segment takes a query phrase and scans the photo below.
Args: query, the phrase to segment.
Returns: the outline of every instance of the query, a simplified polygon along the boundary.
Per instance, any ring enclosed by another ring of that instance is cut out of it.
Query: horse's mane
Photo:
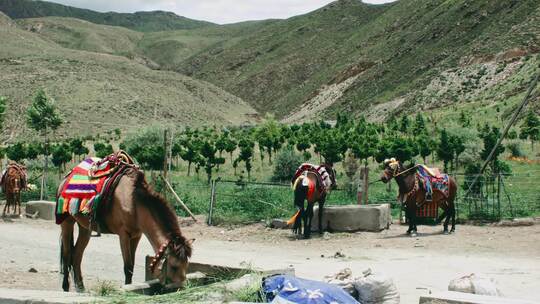
[[[174,249],[180,258],[190,258],[192,251],[191,245],[187,242],[185,237],[181,233],[177,217],[173,210],[163,196],[153,190],[151,186],[146,182],[144,174],[142,171],[137,171],[133,191],[133,196],[137,203],[144,205],[162,226],[164,230],[168,233]]]

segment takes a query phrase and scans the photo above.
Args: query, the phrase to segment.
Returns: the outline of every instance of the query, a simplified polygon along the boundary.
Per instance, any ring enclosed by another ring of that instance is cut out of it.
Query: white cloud
[[[309,12],[321,7],[333,1],[331,0],[51,0],[54,2],[77,7],[90,9],[105,12],[109,11],[124,12],[128,12],[156,10],[172,11],[179,15],[194,19],[203,20],[219,23],[229,23],[250,20],[257,20],[275,18],[285,18]],[[365,0],[363,2],[377,4],[391,2],[395,0]]]

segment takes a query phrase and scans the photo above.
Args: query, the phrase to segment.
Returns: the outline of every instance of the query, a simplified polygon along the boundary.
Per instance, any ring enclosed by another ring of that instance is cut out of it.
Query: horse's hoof
[[[450,234],[454,234],[455,232],[455,230],[453,228],[450,232]]]
[[[417,232],[411,232],[410,235],[412,237],[416,237],[417,236]]]
[[[445,235],[449,235],[449,234],[448,230],[444,230],[443,233]]]

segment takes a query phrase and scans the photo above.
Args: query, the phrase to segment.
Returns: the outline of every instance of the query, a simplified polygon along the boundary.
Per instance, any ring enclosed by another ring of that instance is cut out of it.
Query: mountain
[[[378,104],[385,114],[431,108],[450,104],[470,98],[465,89],[450,92],[444,96],[428,96],[423,93],[431,83],[446,73],[456,72],[473,63],[490,62],[496,66],[500,60],[520,60],[540,51],[540,2],[535,0],[490,1],[486,0],[470,1],[466,0],[446,1],[401,0],[388,5],[369,5],[357,0],[339,0],[311,13],[272,23],[226,44],[218,43],[183,61],[177,68],[181,73],[211,82],[240,97],[262,112],[272,112],[291,121],[297,121],[309,117],[332,116],[340,110],[362,115]],[[467,82],[463,75],[458,75],[456,81]]]
[[[102,13],[86,9],[82,9],[50,2],[31,0],[0,0],[0,10],[13,19],[43,17],[49,16],[66,17],[70,17],[89,21],[93,23],[125,27],[137,31],[146,32],[170,30],[181,29],[192,29],[213,25],[209,22],[195,20],[180,16],[170,12],[159,11],[128,13],[120,13],[112,12]]]
[[[286,122],[298,122],[309,119],[330,118],[343,111],[377,120],[421,110],[450,117],[459,107],[478,115],[482,121],[487,117],[474,110],[479,107],[489,112],[508,114],[523,95],[530,77],[537,67],[540,48],[540,1],[529,0],[489,1],[400,0],[386,5],[370,5],[357,0],[338,0],[310,13],[283,20],[270,20],[143,33],[121,27],[105,26],[71,18],[53,17],[17,19],[18,24],[46,41],[74,49],[122,56],[155,69],[171,71],[211,83],[242,99],[262,113],[270,112]]]
[[[0,89],[0,95],[8,97],[8,107],[3,132],[15,136],[22,134],[30,134],[25,126],[24,113],[38,88],[44,88],[48,94],[56,99],[57,106],[64,117],[66,125],[61,132],[80,135],[92,134],[118,128],[128,132],[139,129],[142,125],[163,124],[186,126],[242,124],[253,120],[257,113],[240,99],[211,84],[169,71],[156,71],[125,57],[93,52],[69,49],[43,37],[37,33],[25,30],[6,16],[0,13]]]

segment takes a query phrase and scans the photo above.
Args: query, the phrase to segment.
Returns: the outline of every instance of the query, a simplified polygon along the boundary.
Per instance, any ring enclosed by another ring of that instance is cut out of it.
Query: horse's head
[[[337,188],[336,175],[337,175],[332,163],[326,163],[322,165],[327,171],[330,177],[331,183],[330,189],[335,189]]]
[[[393,178],[401,172],[403,172],[403,166],[400,161],[395,159],[396,158],[393,158],[389,159],[385,159],[383,163],[383,172],[380,178],[380,180],[384,182],[384,183],[388,183]]]
[[[192,252],[192,244],[195,239],[187,240],[182,237],[177,237],[161,248],[158,254],[150,266],[155,277],[159,278],[162,283],[175,288],[182,286],[182,285],[186,279],[186,275],[188,267],[188,260],[191,256]]]

